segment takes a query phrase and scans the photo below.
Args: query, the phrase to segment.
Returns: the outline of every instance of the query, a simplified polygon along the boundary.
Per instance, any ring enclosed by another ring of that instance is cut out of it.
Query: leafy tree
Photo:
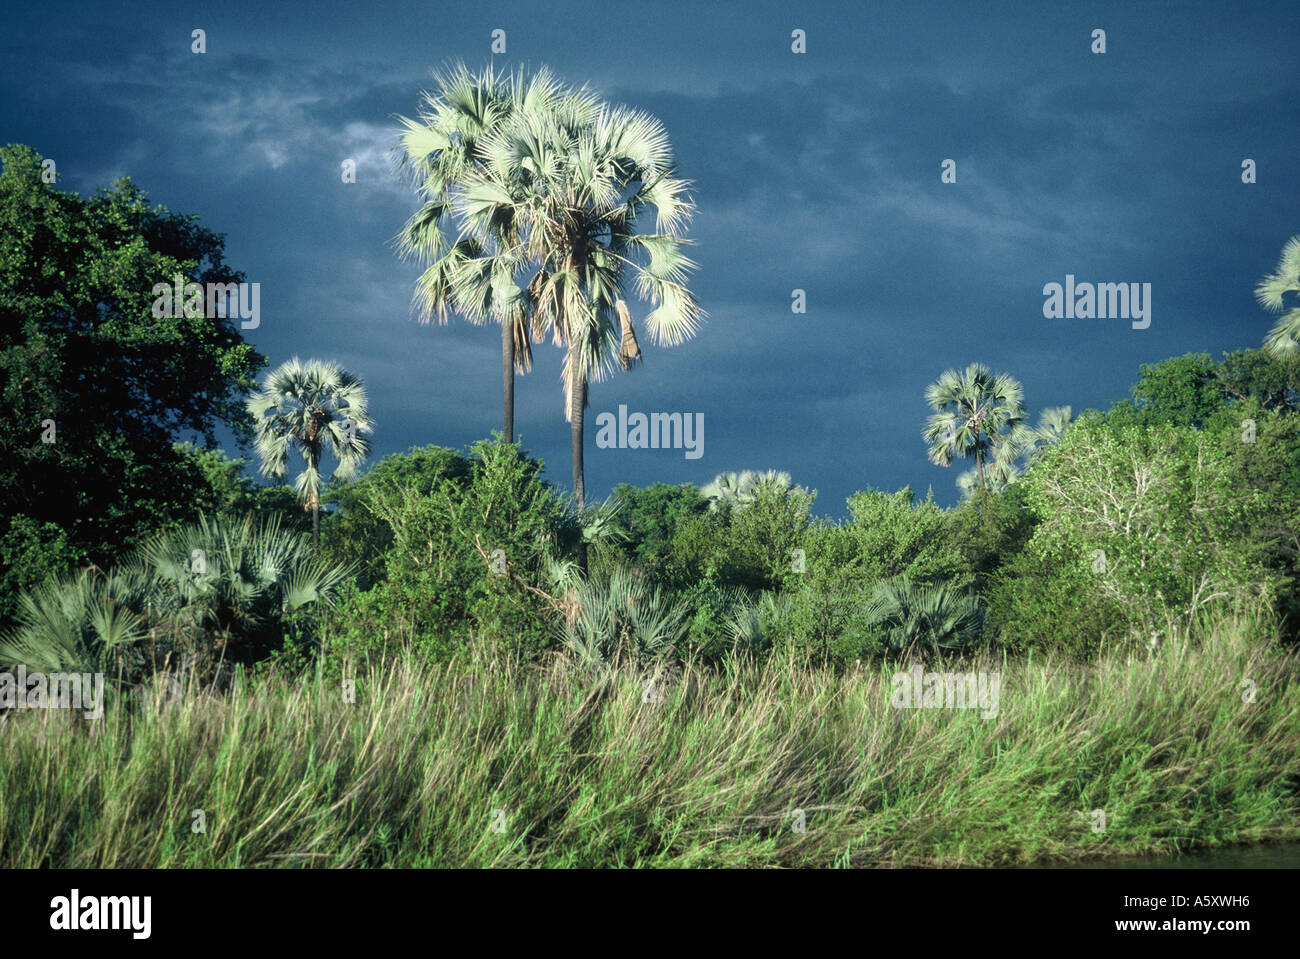
[[[1005,484],[1004,472],[1009,475],[1015,460],[1022,450],[1020,427],[1024,417],[1022,384],[1006,374],[993,374],[983,364],[974,363],[963,372],[952,369],[945,371],[936,382],[927,388],[926,399],[934,411],[923,431],[930,461],[941,466],[949,466],[957,456],[975,459],[976,484],[982,491],[990,488],[990,461],[996,470],[994,480]]]
[[[960,557],[956,567],[962,571],[951,578],[961,581],[967,576],[973,576],[973,584],[982,595],[993,574],[1019,554],[1039,520],[1027,501],[1025,484],[1019,481],[1000,492],[977,495],[944,514],[945,531],[933,533],[937,540],[946,543]]]
[[[1165,423],[1199,428],[1223,403],[1217,365],[1208,353],[1186,355],[1140,366],[1140,378],[1132,391],[1135,409],[1139,411],[1143,423],[1154,424]]]
[[[1300,354],[1285,351],[1280,357],[1267,349],[1255,349],[1226,352],[1218,370],[1219,385],[1224,396],[1232,402],[1256,398],[1265,410],[1300,410]]]
[[[1239,606],[1262,594],[1271,601],[1278,583],[1259,564],[1252,544],[1263,491],[1239,481],[1222,437],[1187,426],[1112,424],[1104,417],[1089,415],[1074,425],[1051,457],[1027,479],[1029,500],[1041,520],[1025,550],[1046,565],[1067,564],[1089,577],[1092,590],[1112,599],[1125,612],[1131,632],[1145,639],[1150,630],[1164,631],[1170,617],[1186,626],[1204,609],[1217,605]],[[1239,429],[1230,439],[1240,445]]]
[[[265,359],[245,343],[230,318],[153,316],[154,287],[181,275],[182,282],[235,283],[244,278],[224,263],[223,238],[187,216],[149,205],[146,195],[125,178],[87,199],[43,181],[40,156],[28,146],[0,148],[0,323],[0,508],[0,553],[8,559],[26,555],[37,542],[65,567],[84,562],[110,566],[160,525],[176,524],[187,514],[199,480],[173,446],[175,439],[200,438],[211,447],[218,427],[228,425],[239,438],[249,434],[241,397]],[[37,584],[50,567],[39,563],[5,573],[0,620],[13,613],[14,589]]]
[[[374,510],[379,499],[393,490],[410,490],[415,496],[431,496],[445,481],[464,491],[469,485],[472,469],[471,460],[456,450],[431,445],[386,456],[353,482],[331,481],[323,500],[335,508],[322,525],[322,546],[325,556],[358,569],[357,585],[365,591],[384,579],[393,543],[392,529]]]
[[[192,470],[201,476],[203,482],[191,501],[191,512],[187,519],[197,521],[200,515],[228,515],[241,518],[248,515],[277,516],[283,528],[304,532],[310,532],[310,522],[289,485],[267,486],[256,483],[245,471],[249,463],[246,458],[231,459],[220,450],[208,450],[188,444],[178,444],[178,450]]]
[[[476,443],[470,452],[468,478],[450,476],[439,480],[430,492],[422,492],[417,484],[385,483],[362,489],[364,507],[391,530],[385,577],[370,589],[347,596],[330,627],[330,661],[336,663],[343,657],[377,657],[400,645],[410,645],[436,657],[488,637],[506,640],[528,654],[536,654],[554,640],[549,620],[555,610],[545,597],[547,562],[563,559],[558,543],[573,534],[571,518],[552,489],[540,479],[542,464],[523,455],[517,446],[499,441]]]
[[[261,390],[251,395],[246,403],[254,421],[257,450],[263,475],[284,477],[291,448],[305,460],[305,469],[295,479],[295,488],[313,519],[313,543],[319,546],[319,517],[321,501],[320,465],[322,454],[328,451],[339,461],[333,475],[343,480],[352,475],[368,453],[369,445],[362,433],[374,429],[368,414],[366,393],[361,380],[335,363],[315,360],[304,362],[294,357],[269,374]]]
[[[672,544],[678,530],[687,519],[701,515],[707,508],[698,488],[692,484],[673,485],[658,483],[642,490],[624,483],[614,489],[614,498],[620,504],[619,519],[627,534],[625,550],[632,564],[643,569],[652,576],[673,581],[676,567]]]

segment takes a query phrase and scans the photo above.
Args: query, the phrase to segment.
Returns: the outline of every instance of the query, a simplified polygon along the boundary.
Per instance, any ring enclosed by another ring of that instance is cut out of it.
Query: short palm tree
[[[581,96],[565,89],[545,67],[529,76],[522,70],[507,75],[489,66],[476,75],[460,64],[435,77],[436,90],[424,94],[424,104],[417,120],[399,116],[403,129],[398,165],[412,175],[422,204],[397,237],[398,252],[427,266],[416,285],[415,302],[420,321],[445,323],[454,311],[476,324],[495,322],[501,327],[504,417],[503,436],[508,443],[514,440],[514,377],[531,369],[530,326],[535,306],[526,283],[520,286],[518,272],[524,267],[517,255],[518,231],[511,217],[505,215],[488,224],[481,235],[470,236],[458,231],[459,198],[470,172],[482,169],[484,138],[525,110],[575,109],[570,101]]]
[[[512,261],[531,274],[526,290],[535,308],[537,330],[550,333],[565,352],[563,375],[565,415],[570,424],[575,505],[580,513],[585,507],[583,440],[589,381],[603,379],[616,365],[627,369],[639,356],[629,312],[619,305],[630,291],[655,306],[644,320],[655,342],[671,345],[692,337],[704,315],[684,282],[695,265],[685,254],[685,229],[693,213],[687,181],[678,178],[666,131],[658,120],[642,112],[600,104],[584,94],[568,97],[555,109],[524,110],[482,139],[483,167],[470,172],[464,194],[465,226],[481,242],[493,235],[497,224],[508,221],[517,232],[518,243],[511,251]],[[644,231],[639,219],[652,206],[656,212],[653,228]]]
[[[318,547],[322,455],[327,451],[339,462],[332,475],[343,480],[353,475],[370,450],[363,434],[374,429],[367,410],[367,395],[361,380],[332,361],[302,360],[294,357],[269,374],[261,390],[248,397],[247,406],[254,420],[255,442],[262,474],[277,478],[285,476],[290,450],[296,450],[305,461],[305,469],[295,479],[295,489],[313,518],[313,544]]]
[[[927,648],[936,654],[943,650],[959,650],[969,646],[978,639],[984,620],[983,610],[976,598],[953,590],[945,585],[919,586],[903,577],[881,581],[877,584],[865,612],[867,622],[880,631],[885,647],[893,653],[917,652]]]
[[[1288,293],[1300,294],[1300,235],[1291,238],[1284,246],[1277,270],[1261,279],[1255,290],[1256,297],[1261,306],[1270,312],[1279,313],[1285,308],[1284,295]],[[1265,347],[1276,356],[1285,356],[1294,353],[1300,345],[1300,306],[1292,308],[1282,317],[1266,337]]]
[[[310,603],[328,604],[351,570],[315,560],[303,534],[282,528],[277,517],[264,519],[200,516],[198,523],[158,534],[108,572],[91,567],[70,575],[56,575],[18,597],[17,627],[0,638],[0,666],[23,663],[31,670],[95,672],[138,678],[171,654],[210,661],[225,656],[230,647],[247,651],[282,641],[284,615]]]
[[[965,371],[947,370],[926,391],[927,401],[935,412],[928,420],[922,435],[929,447],[928,458],[938,466],[950,466],[956,457],[974,458],[977,485],[980,490],[990,490],[989,463],[1013,464],[1024,436],[1018,429],[1024,425],[1023,389],[1020,383],[1007,374],[992,374],[984,364],[973,363]]]
[[[714,480],[700,489],[700,493],[708,502],[711,511],[716,511],[725,506],[743,507],[752,503],[759,489],[764,486],[773,486],[787,491],[791,486],[792,479],[789,473],[770,470],[765,472],[746,470],[739,473],[731,472],[717,475]]]
[[[1069,405],[1044,409],[1039,413],[1038,424],[1033,429],[1030,435],[1032,447],[1029,451],[1027,465],[1031,465],[1039,461],[1048,449],[1059,444],[1072,423],[1072,409]]]
[[[629,654],[641,658],[651,658],[670,653],[685,637],[689,628],[689,609],[683,601],[663,593],[639,573],[616,565],[605,578],[582,579],[570,576],[569,580],[573,605],[572,612],[558,625],[558,634],[564,645],[587,666],[606,664],[620,654]]]

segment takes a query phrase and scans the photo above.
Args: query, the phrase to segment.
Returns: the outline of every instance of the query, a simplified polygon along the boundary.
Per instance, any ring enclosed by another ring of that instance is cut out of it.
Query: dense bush
[[[557,557],[562,542],[574,538],[574,525],[559,497],[539,478],[542,464],[524,456],[516,445],[498,441],[477,443],[466,460],[428,450],[386,459],[378,477],[351,492],[352,511],[364,510],[368,518],[354,521],[372,544],[388,543],[382,581],[346,596],[329,624],[327,641],[333,663],[345,657],[364,658],[408,644],[438,657],[485,634],[505,640],[527,654],[535,654],[552,642],[552,609],[537,591],[542,590],[547,559]],[[346,530],[351,519],[346,510],[336,528]]]
[[[1223,430],[1169,424],[1145,425],[1095,415],[1082,418],[1024,481],[1029,502],[1041,520],[1020,556],[998,577],[994,616],[1008,645],[1045,645],[1045,627],[1075,637],[1147,640],[1179,624],[1185,629],[1209,606],[1238,608],[1256,601],[1273,602],[1283,581],[1263,565],[1259,545],[1260,520],[1270,515],[1268,494],[1241,475],[1252,454],[1235,449],[1243,444],[1238,425],[1228,437]],[[1090,630],[1083,620],[1096,617]]]

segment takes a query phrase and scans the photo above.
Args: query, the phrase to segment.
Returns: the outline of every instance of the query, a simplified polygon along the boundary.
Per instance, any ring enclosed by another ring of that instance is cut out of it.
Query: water
[[[1149,857],[1078,863],[1061,863],[1047,868],[1160,869],[1233,869],[1237,868],[1300,869],[1300,842],[1224,848],[1169,857]]]

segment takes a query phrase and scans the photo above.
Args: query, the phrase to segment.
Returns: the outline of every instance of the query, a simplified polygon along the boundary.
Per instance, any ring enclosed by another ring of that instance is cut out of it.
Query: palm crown
[[[396,239],[400,254],[426,265],[415,287],[414,304],[421,322],[446,322],[453,311],[475,324],[495,322],[501,325],[505,439],[513,441],[514,375],[532,369],[530,330],[536,302],[524,277],[518,227],[508,210],[475,230],[466,230],[464,192],[470,177],[483,169],[486,137],[525,113],[555,113],[586,116],[594,111],[594,101],[585,92],[568,90],[545,67],[530,76],[524,70],[501,74],[490,66],[476,75],[460,64],[436,77],[436,90],[424,94],[424,106],[418,119],[399,117],[403,130],[398,164],[412,175],[422,204]]]
[[[989,489],[991,471],[995,481],[1014,468],[1014,461],[1027,447],[1029,438],[1024,429],[1023,388],[1019,382],[1007,374],[993,374],[985,365],[974,363],[964,371],[948,370],[926,390],[926,399],[934,411],[923,430],[923,438],[928,445],[928,458],[937,465],[949,466],[957,456],[974,458],[977,482],[980,489]]]
[[[1284,295],[1288,293],[1300,294],[1300,236],[1294,236],[1285,244],[1277,270],[1261,279],[1254,292],[1260,305],[1271,312],[1279,313],[1285,308]],[[1293,353],[1300,347],[1300,307],[1292,307],[1278,322],[1269,333],[1265,341],[1266,348],[1276,355],[1282,356]]]

